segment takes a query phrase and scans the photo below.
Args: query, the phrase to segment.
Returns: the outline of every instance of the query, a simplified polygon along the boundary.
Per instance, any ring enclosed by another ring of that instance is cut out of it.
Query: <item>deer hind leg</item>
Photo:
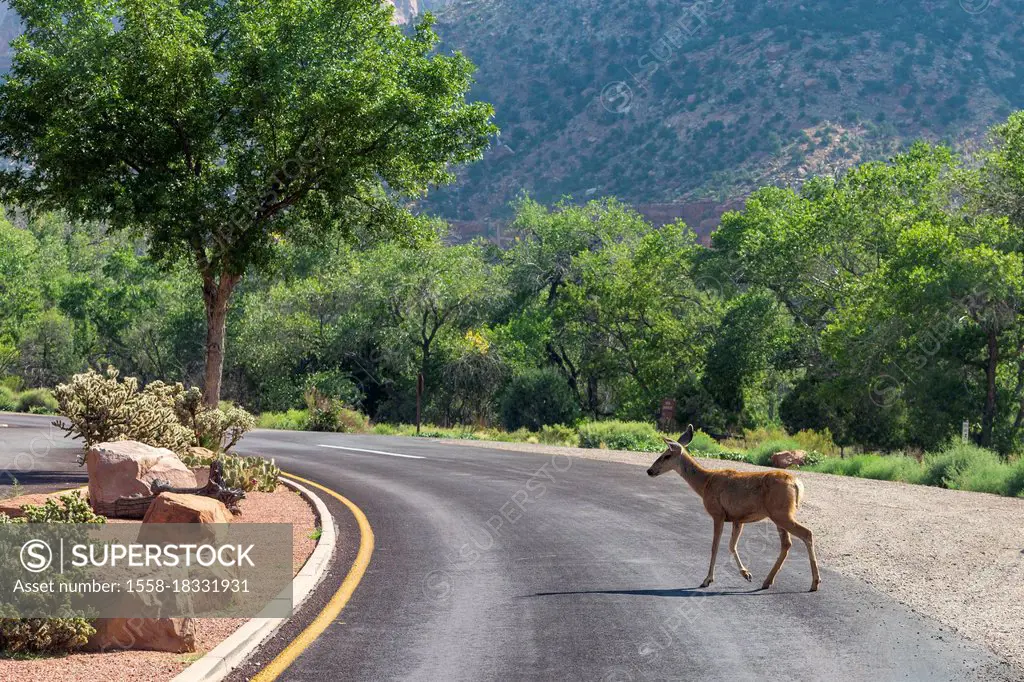
[[[813,543],[813,536],[812,531],[808,528],[791,519],[788,523],[787,528],[792,534],[805,542],[810,563],[812,578],[811,592],[817,591],[820,583],[820,578]]]
[[[807,547],[807,557],[811,562],[811,592],[817,592],[821,580],[818,574],[818,561],[814,555],[814,537],[810,528],[797,522],[797,519],[789,518],[774,522],[781,528],[783,527],[794,535],[802,540]]]
[[[736,562],[741,574],[748,582],[752,580],[752,575],[743,564],[738,551],[738,544],[743,528],[743,524],[735,521],[732,525],[732,532],[730,542],[730,550]]]
[[[776,561],[762,585],[762,589],[768,589],[773,583],[776,576],[786,559],[792,544],[789,532],[780,525],[778,529],[780,540],[780,553]]]
[[[714,580],[714,572],[717,554],[724,525],[724,519],[715,517],[714,520],[714,535],[709,570],[707,576],[701,586],[702,588],[710,585]]]

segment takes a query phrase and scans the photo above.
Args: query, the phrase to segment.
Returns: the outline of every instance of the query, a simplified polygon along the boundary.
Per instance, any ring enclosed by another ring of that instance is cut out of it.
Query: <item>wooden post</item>
[[[424,390],[424,376],[422,372],[420,372],[417,377],[416,400],[416,434],[420,435],[421,419],[421,403]]]

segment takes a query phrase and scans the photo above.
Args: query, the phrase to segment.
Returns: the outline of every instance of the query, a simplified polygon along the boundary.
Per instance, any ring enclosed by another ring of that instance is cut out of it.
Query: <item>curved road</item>
[[[755,583],[743,581],[729,556],[725,535],[712,588],[696,589],[706,572],[712,526],[698,499],[677,476],[649,479],[639,466],[568,457],[459,446],[406,438],[258,431],[244,438],[240,453],[272,455],[283,469],[341,492],[365,511],[377,541],[368,571],[341,616],[280,678],[286,680],[606,680],[957,680],[988,677],[1001,668],[998,659],[859,582],[822,566],[822,591],[812,594],[806,552],[797,542],[771,591],[755,591],[778,553],[778,537],[772,525],[748,525],[739,549]],[[12,453],[42,439],[46,421],[0,414],[11,427],[0,432],[0,468],[14,468]],[[60,442],[33,456],[34,480],[75,479],[83,473],[68,463],[75,446]],[[344,545],[355,547],[355,525],[339,504],[335,507]],[[265,663],[287,640],[288,630],[257,658]],[[341,576],[333,576],[325,592],[335,589]],[[244,679],[259,664],[232,676]],[[645,466],[654,456],[637,455]]]

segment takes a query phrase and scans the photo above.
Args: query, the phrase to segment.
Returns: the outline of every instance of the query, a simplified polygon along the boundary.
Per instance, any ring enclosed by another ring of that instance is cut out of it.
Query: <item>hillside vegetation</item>
[[[724,202],[767,184],[790,184],[815,174],[831,174],[862,161],[885,158],[919,137],[971,147],[984,129],[1024,105],[1024,9],[1018,3],[944,0],[880,1],[720,0],[692,5],[664,0],[569,0],[553,3],[500,0],[458,0],[439,12],[439,30],[446,47],[464,51],[478,67],[475,96],[494,104],[502,135],[486,160],[467,168],[457,186],[437,193],[428,205],[450,219],[477,221],[509,216],[508,202],[525,189],[540,201],[614,195],[634,205],[710,198]]]

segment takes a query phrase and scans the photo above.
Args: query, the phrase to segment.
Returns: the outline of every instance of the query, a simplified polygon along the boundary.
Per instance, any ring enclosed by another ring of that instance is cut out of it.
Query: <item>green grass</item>
[[[862,454],[843,459],[829,457],[814,465],[801,468],[810,471],[879,480],[896,481],[944,488],[1009,496],[1024,496],[1024,460],[1006,461],[994,452],[970,444],[952,443],[940,451],[927,454],[920,463],[914,458],[898,455]]]
[[[841,459],[837,457],[827,457],[817,464],[803,467],[802,470],[813,471],[838,475],[866,478],[877,480],[897,481],[916,483],[920,481],[922,473],[922,466],[913,458],[896,455],[863,454]]]
[[[699,453],[705,456],[713,456],[723,452],[725,448],[709,435],[699,429],[694,432],[692,440],[688,447],[692,451]]]
[[[295,430],[299,431],[305,430],[309,420],[308,410],[302,409],[291,409],[284,412],[265,412],[259,415],[257,422],[257,427],[266,429]]]
[[[771,456],[780,451],[793,450],[801,449],[799,443],[790,438],[782,438],[765,441],[747,451],[749,462],[763,466],[771,466]]]
[[[665,446],[661,435],[652,424],[641,422],[627,422],[614,420],[595,422],[584,422],[578,427],[580,447],[589,448],[602,448],[616,450],[629,450],[643,452],[654,452],[664,450]]]

